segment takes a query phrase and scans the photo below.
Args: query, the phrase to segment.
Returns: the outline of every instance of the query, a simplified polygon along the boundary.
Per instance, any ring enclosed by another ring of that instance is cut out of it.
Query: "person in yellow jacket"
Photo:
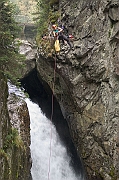
[[[70,47],[70,50],[72,48],[69,38],[63,34],[63,29],[59,27],[56,25],[52,25],[53,33],[53,35],[55,39],[60,41],[61,39],[64,45],[66,40],[66,42],[67,42]]]

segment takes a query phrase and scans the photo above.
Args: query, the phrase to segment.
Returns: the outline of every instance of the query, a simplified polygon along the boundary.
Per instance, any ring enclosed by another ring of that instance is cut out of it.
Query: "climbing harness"
[[[52,102],[51,115],[51,119],[50,117],[51,123],[53,119],[54,107],[54,93],[55,83],[55,79],[56,65],[56,55],[55,53],[54,64],[54,75],[53,80],[52,93]],[[51,125],[51,129],[50,140],[50,150],[49,161],[49,165],[48,168],[49,166],[48,171],[48,180],[50,180],[50,171],[51,159],[52,145],[52,127]]]

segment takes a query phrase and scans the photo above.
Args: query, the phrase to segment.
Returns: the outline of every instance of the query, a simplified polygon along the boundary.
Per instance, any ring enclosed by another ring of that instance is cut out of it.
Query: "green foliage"
[[[14,58],[12,60],[7,62],[6,65],[6,67],[4,73],[8,79],[10,79],[12,83],[18,85],[19,81],[18,83],[18,79],[20,79],[22,75],[21,72],[21,71],[24,67],[25,66],[26,66],[24,62],[25,58],[24,55],[20,55],[17,53],[16,53],[12,56],[10,57]]]
[[[17,78],[19,77],[19,70],[21,67],[22,62],[24,58],[18,52],[18,45],[14,44],[14,40],[18,37],[20,30],[20,29],[14,19],[15,11],[15,6],[7,0],[1,0],[0,5],[0,70],[4,72],[13,82],[17,82]]]
[[[0,44],[3,50],[4,48],[4,50],[8,49],[9,45],[11,45],[13,41],[17,36],[19,32],[18,31],[19,28],[18,28],[17,24],[14,19],[14,13],[15,13],[14,9],[15,7],[8,1],[4,1],[2,0],[2,2],[0,2],[0,26],[1,24],[0,29]]]
[[[21,139],[21,138],[18,133],[17,129],[13,128],[11,131],[6,137],[4,144],[4,149],[9,149],[10,148],[11,149],[13,147],[19,147],[17,148],[21,147],[19,148],[24,148],[24,145],[22,140]]]
[[[50,20],[51,24],[55,24],[60,16],[60,15],[59,11],[53,12],[54,11],[50,11],[49,14],[49,22]]]
[[[58,10],[54,10],[54,5],[58,5],[59,4],[59,0],[36,0],[37,2],[37,12],[38,16],[37,21],[37,36],[41,38],[42,35],[47,34],[49,25],[55,23],[58,19],[60,15]]]
[[[49,1],[47,0],[41,1],[43,0],[39,0],[37,3],[38,17],[37,25],[38,29],[38,34],[41,34],[46,33],[48,25],[48,21],[46,20],[48,20],[49,8]]]

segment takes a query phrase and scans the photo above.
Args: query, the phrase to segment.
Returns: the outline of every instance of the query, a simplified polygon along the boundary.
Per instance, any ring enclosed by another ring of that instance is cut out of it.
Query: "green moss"
[[[114,167],[112,166],[110,169],[109,175],[111,176],[111,180],[117,180],[117,177],[116,172]]]
[[[3,166],[0,168],[2,168],[1,179],[9,180],[9,175],[10,171],[9,173],[10,170],[8,160],[9,162],[9,156],[5,151],[4,149],[0,149],[0,159],[2,160]]]
[[[111,30],[109,30],[108,33],[109,39],[111,35]]]
[[[59,17],[60,17],[60,13],[58,11],[54,12],[50,11],[49,14],[49,20],[52,24],[56,23]]]
[[[8,156],[6,152],[5,153],[4,149],[0,149],[0,157],[4,157],[7,161],[8,160]]]

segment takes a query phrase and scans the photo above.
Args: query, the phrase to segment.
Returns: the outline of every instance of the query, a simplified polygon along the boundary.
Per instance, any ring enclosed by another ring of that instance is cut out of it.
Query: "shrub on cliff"
[[[41,36],[47,33],[48,33],[48,29],[50,24],[53,23],[55,23],[59,17],[59,0],[36,0],[37,2],[37,10],[36,15],[37,13],[37,19],[35,19],[35,20],[37,24],[37,39],[40,38],[41,38]]]

